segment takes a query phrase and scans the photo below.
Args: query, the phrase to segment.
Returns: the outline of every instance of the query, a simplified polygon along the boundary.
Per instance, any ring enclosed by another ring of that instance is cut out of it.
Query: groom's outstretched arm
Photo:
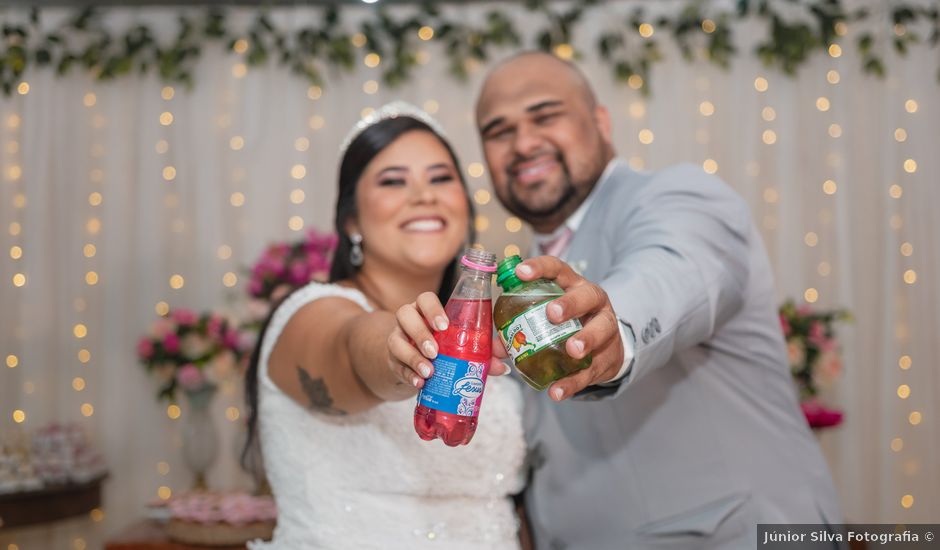
[[[622,208],[608,209],[615,214],[605,221],[605,234],[597,236],[613,256],[612,266],[597,285],[578,276],[562,261],[548,257],[533,258],[518,266],[532,266],[534,273],[519,276],[526,280],[544,276],[555,278],[567,293],[556,301],[565,313],[549,317],[554,323],[588,314],[583,333],[589,342],[581,355],[570,338],[567,351],[576,358],[593,351],[592,367],[555,383],[549,391],[562,391],[564,399],[584,390],[598,398],[617,394],[645,373],[664,365],[674,353],[704,342],[741,307],[749,273],[749,240],[750,218],[746,203],[722,181],[686,164],[663,171],[631,195]],[[616,388],[600,386],[617,374],[622,363],[620,328],[630,331],[634,360]]]
[[[676,354],[711,339],[720,328],[741,309],[747,292],[752,254],[751,219],[748,205],[733,189],[718,178],[707,174],[698,166],[680,165],[665,170],[650,178],[616,220],[612,220],[610,246],[614,260],[599,284],[607,290],[620,322],[630,327],[636,337],[633,366],[618,388],[621,392],[639,378],[665,364]]]

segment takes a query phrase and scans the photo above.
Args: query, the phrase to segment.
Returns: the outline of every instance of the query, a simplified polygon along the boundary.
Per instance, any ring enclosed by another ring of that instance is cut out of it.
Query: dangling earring
[[[351,264],[355,267],[360,267],[363,263],[363,253],[361,245],[363,238],[361,234],[357,233],[352,233],[349,237],[352,244],[349,259]]]

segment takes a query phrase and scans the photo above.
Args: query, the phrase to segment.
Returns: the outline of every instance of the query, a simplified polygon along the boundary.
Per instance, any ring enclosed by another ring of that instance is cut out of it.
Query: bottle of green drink
[[[557,325],[551,323],[546,316],[546,307],[553,300],[563,295],[563,289],[552,280],[542,279],[524,282],[515,276],[515,267],[523,261],[517,254],[502,260],[497,267],[497,283],[502,289],[502,294],[496,301],[493,316],[494,323],[507,352],[525,381],[536,390],[542,391],[555,381],[588,367],[591,362],[591,355],[579,360],[570,357],[565,350],[565,341],[583,327],[578,319],[572,319]]]

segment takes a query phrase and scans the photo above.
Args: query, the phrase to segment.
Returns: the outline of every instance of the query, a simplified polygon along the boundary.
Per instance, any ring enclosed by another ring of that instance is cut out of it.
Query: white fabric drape
[[[210,45],[198,65],[194,90],[175,88],[171,99],[155,76],[131,76],[106,84],[77,73],[58,79],[50,69],[28,72],[29,92],[0,99],[0,304],[0,355],[16,355],[17,366],[0,368],[0,430],[31,429],[52,421],[80,422],[104,451],[110,468],[103,523],[78,518],[48,530],[0,531],[0,543],[27,548],[66,547],[79,537],[94,549],[107,534],[136,519],[161,486],[183,491],[191,482],[180,455],[182,420],[171,420],[154,397],[156,386],[135,359],[134,343],[155,317],[156,303],[236,312],[247,268],[267,242],[300,237],[287,223],[298,215],[305,227],[330,228],[340,141],[362,110],[398,97],[433,110],[454,142],[464,168],[475,175],[482,160],[471,112],[485,66],[476,69],[466,84],[448,77],[445,56],[431,43],[427,62],[405,88],[363,92],[366,81],[379,80],[379,71],[360,64],[353,74],[331,76],[320,97],[298,78],[273,65],[240,73],[239,56]],[[937,328],[940,324],[940,247],[938,243],[940,90],[935,79],[937,52],[918,46],[903,60],[884,47],[889,75],[884,82],[861,74],[850,29],[841,58],[817,55],[794,79],[765,68],[749,53],[764,30],[755,24],[740,25],[736,34],[740,52],[728,73],[704,63],[686,64],[664,39],[667,60],[655,67],[650,100],[613,79],[593,54],[595,37],[641,2],[617,2],[596,9],[579,25],[584,68],[613,117],[617,151],[637,168],[656,169],[681,161],[707,164],[748,199],[772,257],[781,299],[816,289],[819,307],[847,307],[856,319],[841,329],[846,373],[826,398],[846,411],[846,424],[821,436],[850,520],[924,522],[940,517],[940,420]],[[239,421],[226,420],[226,408],[242,408],[240,384],[235,381],[215,398],[214,413],[223,436],[220,457],[209,484],[222,490],[250,485],[235,463]],[[500,253],[511,243],[525,251],[528,240],[493,199],[478,207],[481,244]],[[109,9],[106,22],[117,31],[144,20],[169,33],[174,32],[176,8]],[[319,11],[300,7],[274,9],[270,17],[288,28],[318,19]],[[539,25],[521,8],[507,7],[520,27],[531,36]],[[469,20],[482,20],[485,4],[445,8]],[[486,175],[467,176],[473,191],[489,189]],[[680,2],[645,3],[647,9],[676,10]],[[25,12],[0,12],[0,20],[22,20]],[[367,15],[366,8],[351,8],[348,22]],[[226,272],[239,278],[234,289],[222,284]],[[178,273],[185,285],[174,291],[168,281]],[[47,25],[67,13],[47,9]],[[305,191],[299,205],[290,200],[293,189]],[[13,410],[24,411],[26,422],[14,424]],[[251,12],[237,10],[235,20],[250,21]],[[75,338],[77,324],[87,326],[87,337]],[[758,76],[767,80],[766,92],[754,88]],[[835,194],[823,192],[826,179],[835,182]],[[906,400],[897,395],[902,383],[911,389]],[[910,509],[900,505],[904,494],[914,497]],[[82,392],[72,387],[76,376],[86,382]],[[27,278],[24,287],[12,284],[17,273]],[[839,72],[837,85],[826,80],[830,70]],[[819,97],[828,99],[828,111],[816,107]],[[908,158],[916,162],[916,172],[904,171]],[[170,465],[167,475],[157,470],[159,461]],[[164,178],[165,167],[174,167],[176,177]],[[86,364],[79,359],[80,349],[91,354]]]

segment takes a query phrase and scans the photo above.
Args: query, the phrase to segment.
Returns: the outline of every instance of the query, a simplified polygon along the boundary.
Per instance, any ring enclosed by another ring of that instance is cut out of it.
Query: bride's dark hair
[[[475,239],[474,223],[475,211],[454,150],[446,140],[425,123],[405,115],[383,120],[368,127],[356,136],[345,151],[340,165],[338,194],[335,210],[335,229],[339,238],[331,266],[329,281],[335,282],[351,278],[355,275],[357,268],[350,260],[352,243],[344,225],[356,212],[356,188],[363,171],[373,158],[405,133],[413,131],[425,131],[434,135],[446,149],[453,163],[467,199],[469,214],[468,240],[472,243]],[[256,451],[258,408],[258,384],[257,375],[262,343],[269,323],[280,302],[271,307],[271,312],[262,326],[245,375],[245,394],[248,407],[247,438],[241,457],[242,466],[250,471],[257,471],[260,454]],[[437,293],[442,303],[448,299],[456,280],[459,255],[447,266]]]

